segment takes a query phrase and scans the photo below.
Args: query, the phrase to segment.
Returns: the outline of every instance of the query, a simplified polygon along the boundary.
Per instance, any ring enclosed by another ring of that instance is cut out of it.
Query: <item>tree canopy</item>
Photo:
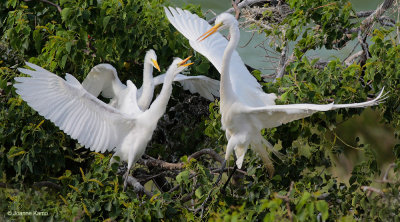
[[[190,95],[178,86],[174,86],[174,90],[165,115],[160,121],[144,156],[134,167],[130,188],[123,193],[122,167],[115,164],[108,166],[112,153],[100,154],[87,150],[27,105],[15,92],[13,78],[21,75],[16,68],[24,66],[24,60],[34,63],[63,76],[69,72],[81,82],[92,67],[100,63],[110,63],[116,68],[122,82],[130,79],[137,85],[142,82],[143,59],[146,49],[156,50],[161,68],[164,72],[174,57],[184,58],[192,54],[194,63],[186,75],[205,75],[219,80],[219,74],[206,58],[194,52],[185,38],[168,23],[162,6],[172,5],[168,0],[36,0],[7,0],[0,2],[0,197],[0,220],[113,221],[187,220],[196,221],[203,219],[214,221],[318,221],[337,220],[346,221],[363,220],[400,221],[400,140],[400,44],[399,1],[385,0],[376,10],[356,12],[348,0],[287,0],[283,1],[253,0],[236,1],[231,11],[240,13],[241,28],[246,28],[265,38],[264,46],[267,57],[273,61],[274,72],[266,74],[261,70],[250,69],[265,91],[278,94],[277,104],[310,103],[348,103],[361,102],[373,97],[384,87],[389,94],[384,103],[367,109],[344,109],[315,114],[308,118],[263,131],[263,135],[284,155],[282,159],[273,157],[276,175],[269,175],[258,156],[250,150],[246,154],[243,169],[236,172],[228,186],[226,194],[219,192],[222,185],[214,186],[227,141],[222,130],[218,99],[211,103],[197,95]],[[352,42],[358,42],[346,59],[334,58],[326,61],[311,55],[314,50],[324,49],[333,54]],[[203,17],[200,6],[186,4],[186,9]],[[234,161],[232,157],[227,171],[231,171]]]

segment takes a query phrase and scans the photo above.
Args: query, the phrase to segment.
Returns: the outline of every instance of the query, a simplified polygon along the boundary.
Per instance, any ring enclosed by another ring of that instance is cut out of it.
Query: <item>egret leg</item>
[[[225,191],[226,187],[228,184],[233,175],[238,168],[236,164],[235,165],[232,171],[228,177],[228,178],[221,190],[221,193],[224,194],[225,194]]]
[[[215,183],[214,182],[214,186],[215,186],[219,183],[222,178],[222,175],[224,171],[226,166],[226,162],[227,162],[225,159],[221,165],[221,167],[219,171],[221,171],[218,173],[220,173]]]
[[[123,190],[125,193],[126,189],[128,183],[129,169],[128,169],[124,175],[124,186]]]

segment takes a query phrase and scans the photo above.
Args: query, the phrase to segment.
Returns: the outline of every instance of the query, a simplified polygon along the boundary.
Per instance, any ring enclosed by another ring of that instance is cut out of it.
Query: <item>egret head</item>
[[[192,56],[190,56],[183,60],[180,58],[175,58],[172,63],[169,69],[173,69],[174,74],[177,74],[181,72],[189,66],[193,64],[194,63],[187,63],[191,57]]]
[[[230,27],[236,25],[237,27],[238,23],[238,22],[234,16],[228,13],[223,13],[218,16],[217,17],[215,21],[215,25],[210,29],[198,38],[199,41],[202,41],[210,36],[216,32]]]
[[[145,61],[143,62],[150,64],[152,64],[154,68],[155,68],[159,71],[160,71],[159,64],[158,66],[157,60],[157,56],[154,50],[153,49],[149,49],[151,50],[148,50],[145,57]]]

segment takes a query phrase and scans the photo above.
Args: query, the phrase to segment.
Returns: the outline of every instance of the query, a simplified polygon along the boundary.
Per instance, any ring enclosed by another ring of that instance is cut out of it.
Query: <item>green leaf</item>
[[[104,30],[107,26],[111,18],[111,16],[107,16],[103,18],[103,28]]]
[[[72,45],[72,42],[66,42],[66,46],[65,44],[66,48],[67,53],[70,53]]]
[[[329,213],[329,207],[327,202],[323,200],[320,200],[316,202],[316,207],[319,212],[321,212],[322,216],[322,220],[325,221],[328,219]]]
[[[296,206],[296,211],[300,211],[303,207],[307,201],[308,201],[311,196],[311,194],[309,192],[305,191],[302,196],[300,200]]]
[[[68,55],[64,55],[61,60],[61,62],[60,67],[63,68],[64,68],[68,57]]]
[[[67,20],[68,20],[69,17],[72,12],[72,9],[70,8],[65,8],[63,9],[62,9],[61,13],[61,17],[64,22]]]

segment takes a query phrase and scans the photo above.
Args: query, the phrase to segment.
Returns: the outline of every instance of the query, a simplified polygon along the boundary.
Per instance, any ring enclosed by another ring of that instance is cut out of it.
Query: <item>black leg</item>
[[[221,193],[224,194],[225,194],[225,191],[226,187],[228,184],[233,175],[238,168],[236,164],[235,165],[227,180],[221,190]]]
[[[224,171],[226,166],[226,162],[227,162],[225,159],[221,165],[220,173],[215,183],[214,182],[214,186],[215,186],[219,183],[222,178],[222,175]]]
[[[129,171],[128,169],[124,175],[124,186],[123,190],[125,193],[127,185],[128,181]]]

